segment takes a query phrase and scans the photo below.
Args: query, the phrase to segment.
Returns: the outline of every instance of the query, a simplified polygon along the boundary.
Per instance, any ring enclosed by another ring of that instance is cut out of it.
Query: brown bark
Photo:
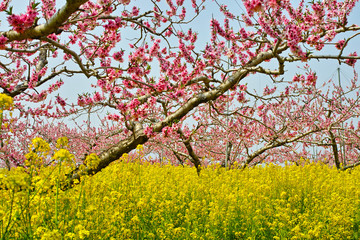
[[[339,155],[338,149],[336,141],[334,134],[333,134],[330,129],[329,133],[331,142],[331,144],[333,151],[335,164],[337,169],[340,169],[341,168],[340,164]]]
[[[24,32],[20,33],[16,31],[12,30],[4,32],[0,32],[0,35],[3,35],[8,38],[8,42],[25,40],[26,39],[37,39],[48,36],[50,34],[58,32],[60,27],[67,21],[72,14],[78,10],[80,6],[89,0],[67,0],[65,5],[60,9],[45,23],[26,30]]]

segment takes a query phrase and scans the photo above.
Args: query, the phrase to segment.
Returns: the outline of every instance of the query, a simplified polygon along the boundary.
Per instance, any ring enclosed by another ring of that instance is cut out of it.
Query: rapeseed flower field
[[[193,167],[150,164],[142,161],[141,155],[135,159],[125,154],[122,158],[94,176],[82,176],[80,182],[65,191],[62,187],[67,180],[67,174],[74,169],[73,155],[66,150],[67,140],[63,138],[59,139],[56,145],[59,149],[53,153],[52,159],[58,163],[46,166],[39,164],[50,152],[49,144],[37,137],[30,146],[32,150],[27,156],[27,168],[17,168],[0,171],[0,239],[170,239],[359,239],[360,207],[360,168],[356,168],[351,171],[340,171],[321,164],[306,164],[302,166],[289,165],[283,166],[269,165],[242,170],[237,169],[227,170],[218,166],[204,168],[199,177]],[[91,154],[87,160],[91,166],[96,165],[97,155]],[[141,146],[137,149],[141,153]]]

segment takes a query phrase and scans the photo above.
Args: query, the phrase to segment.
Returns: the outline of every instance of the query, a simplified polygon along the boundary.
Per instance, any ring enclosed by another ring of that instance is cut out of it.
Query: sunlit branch
[[[26,39],[38,39],[42,37],[48,36],[50,34],[58,32],[60,27],[68,20],[70,16],[78,10],[80,6],[89,0],[67,0],[65,5],[60,9],[44,24],[39,25],[32,28],[26,29],[24,32],[20,33],[14,30],[12,30],[5,32],[0,32],[0,36],[2,35],[8,38],[8,42],[25,40]]]

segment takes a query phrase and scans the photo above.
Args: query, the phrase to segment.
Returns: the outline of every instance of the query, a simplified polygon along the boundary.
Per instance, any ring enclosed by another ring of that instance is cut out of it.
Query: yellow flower
[[[119,160],[124,161],[128,160],[129,156],[129,154],[128,153],[124,153]]]
[[[282,198],[286,198],[287,194],[287,193],[283,191],[282,193],[281,191],[280,197]]]
[[[85,160],[85,164],[91,169],[93,169],[97,168],[98,165],[100,161],[100,158],[94,153],[92,153],[88,155]]]
[[[135,223],[136,224],[140,222],[140,220],[138,216],[136,214],[135,216],[131,218],[130,222]]]
[[[68,142],[69,142],[67,137],[62,137],[58,139],[56,144],[56,148],[63,148],[68,146]]]
[[[45,235],[42,235],[41,240],[61,240],[62,238],[60,233],[59,230],[51,230],[53,231],[48,231],[43,234]]]
[[[65,239],[75,239],[76,237],[76,235],[74,233],[70,232],[71,233],[66,233],[65,235]]]
[[[33,161],[39,158],[39,156],[34,152],[30,152],[26,154],[25,157],[27,160],[25,162],[27,166],[30,166],[32,161]]]
[[[89,236],[90,234],[90,232],[89,231],[85,229],[85,227],[80,224],[76,226],[75,227],[75,231],[80,239],[83,239]]]
[[[9,96],[5,94],[1,93],[0,94],[0,109],[9,110],[13,105],[13,101],[12,97]]]
[[[41,237],[45,233],[47,229],[44,227],[41,226],[37,228],[34,234],[36,237]]]
[[[74,159],[74,155],[70,153],[67,149],[61,149],[59,150],[53,155],[53,159],[58,160],[72,160]]]
[[[50,146],[49,145],[46,141],[39,137],[37,137],[32,140],[32,145],[30,145],[30,149],[30,150],[28,151],[35,150],[33,151],[39,152],[43,152],[47,154],[50,150]],[[31,148],[35,148],[33,149],[31,149]]]

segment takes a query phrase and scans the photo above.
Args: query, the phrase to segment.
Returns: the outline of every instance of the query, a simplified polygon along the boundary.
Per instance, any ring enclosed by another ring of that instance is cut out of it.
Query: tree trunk
[[[161,132],[163,128],[181,119],[185,116],[192,110],[201,104],[213,100],[215,100],[231,88],[237,84],[251,72],[250,68],[256,66],[266,60],[273,58],[275,54],[271,49],[269,51],[261,53],[248,62],[244,67],[236,72],[225,81],[215,88],[198,94],[191,98],[176,111],[168,116],[163,120],[153,125],[153,132]],[[85,170],[90,173],[94,174],[100,171],[114,161],[119,159],[124,153],[128,153],[140,144],[145,144],[149,139],[144,132],[143,128],[139,124],[134,127],[133,135],[126,139],[121,141],[103,152],[99,155],[100,161],[97,168],[92,170]],[[81,173],[77,170],[72,174],[71,180],[79,179]],[[286,46],[278,48],[276,55],[286,50],[289,47]]]

